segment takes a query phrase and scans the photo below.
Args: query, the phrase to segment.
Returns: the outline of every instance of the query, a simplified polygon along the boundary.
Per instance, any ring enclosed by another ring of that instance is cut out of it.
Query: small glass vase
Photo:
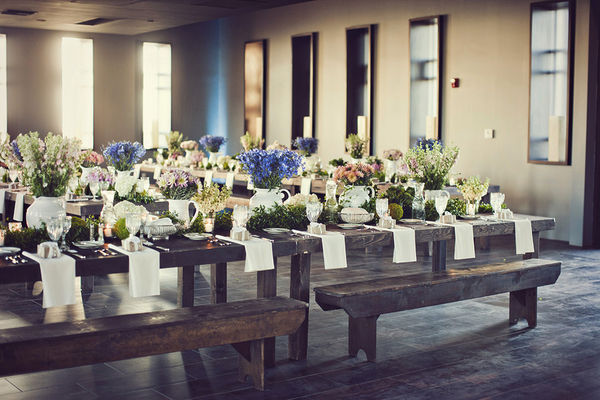
[[[476,199],[465,200],[466,204],[466,214],[469,216],[475,216],[478,212],[480,200],[480,198]]]
[[[205,233],[213,233],[214,231],[215,220],[214,216],[205,216],[203,219]]]

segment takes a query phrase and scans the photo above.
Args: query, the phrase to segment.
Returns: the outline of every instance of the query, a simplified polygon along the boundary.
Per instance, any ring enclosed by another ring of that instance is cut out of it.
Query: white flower
[[[114,210],[115,216],[117,220],[123,218],[125,218],[128,213],[141,213],[145,211],[145,208],[142,206],[138,206],[128,201],[121,201],[114,206]]]
[[[130,175],[123,175],[116,178],[115,189],[120,197],[127,197],[132,190],[134,186],[138,182],[136,178]]]
[[[299,205],[305,205],[310,202],[319,202],[319,200],[316,194],[311,194],[307,195],[301,194],[299,193],[287,199],[284,203],[286,205],[296,206]]]

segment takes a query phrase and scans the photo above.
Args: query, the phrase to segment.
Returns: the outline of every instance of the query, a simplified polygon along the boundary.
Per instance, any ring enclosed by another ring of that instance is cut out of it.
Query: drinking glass
[[[44,220],[46,227],[47,232],[50,240],[54,242],[58,242],[61,237],[63,233],[64,221],[64,217],[63,216],[59,217],[51,217]]]
[[[126,227],[129,232],[131,237],[135,236],[140,228],[141,224],[141,218],[139,213],[127,213],[126,216]]]
[[[19,171],[15,169],[10,169],[9,172],[9,177],[12,183],[14,184],[19,176]]]
[[[100,189],[100,185],[99,182],[90,182],[89,185],[89,187],[93,197],[94,200]]]
[[[308,219],[311,224],[316,223],[323,209],[323,204],[319,202],[309,202],[306,206],[306,214]]]
[[[376,199],[376,211],[379,217],[379,221],[380,225],[382,225],[383,219],[388,212],[388,206],[389,206],[387,198],[380,198]]]
[[[68,247],[66,243],[66,236],[68,233],[71,227],[72,223],[72,217],[70,216],[65,216],[63,220],[63,226],[62,237],[61,239],[62,243],[60,247],[61,250],[68,250]]]
[[[503,202],[504,204],[505,197],[504,193],[494,192],[490,194],[490,203],[493,209],[494,213],[496,216],[501,209]]]
[[[232,217],[237,227],[245,227],[248,217],[248,207],[244,205],[234,205]]]
[[[449,194],[445,191],[440,191],[436,196],[434,200],[435,200],[435,207],[440,219],[444,212],[445,212],[449,198],[450,198]]]
[[[148,176],[143,176],[145,177],[139,178],[139,179],[142,189],[146,192],[149,190],[150,186],[150,181]]]
[[[148,211],[144,211],[140,213],[140,239],[143,244],[144,241],[144,235],[147,222],[148,215]]]

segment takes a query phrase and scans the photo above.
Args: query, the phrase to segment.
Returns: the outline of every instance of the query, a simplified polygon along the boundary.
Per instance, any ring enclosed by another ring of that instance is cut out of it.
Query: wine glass
[[[126,216],[126,227],[129,232],[131,237],[135,236],[140,228],[141,224],[141,217],[139,213],[127,213]]]
[[[316,223],[323,209],[323,204],[319,202],[309,202],[306,206],[306,214],[309,221],[312,224]]]
[[[140,240],[143,244],[144,240],[144,235],[148,217],[148,212],[145,210],[139,214],[140,218]]]
[[[505,199],[505,195],[504,193],[496,192],[492,192],[494,193],[490,193],[490,203],[494,212],[494,215],[497,216],[499,212],[500,211]]]
[[[63,233],[64,227],[64,216],[58,217],[52,217],[45,219],[46,230],[51,241],[59,243],[58,242],[61,237]]]
[[[383,224],[383,220],[388,211],[388,206],[389,206],[387,198],[380,198],[376,199],[376,211],[379,217],[379,224],[381,225]]]
[[[66,243],[66,236],[68,233],[71,227],[72,223],[72,217],[70,216],[65,216],[63,222],[63,229],[61,241],[62,241],[60,248],[60,249],[64,251],[69,249]]]
[[[93,199],[96,199],[96,195],[97,195],[100,189],[100,185],[98,181],[90,181],[89,183],[89,187],[93,197]]]
[[[434,200],[435,200],[435,207],[441,221],[441,218],[446,209],[448,201],[450,197],[448,192],[444,191],[440,191],[436,196]]]
[[[16,181],[19,176],[19,171],[16,169],[10,169],[9,172],[9,177],[12,183],[15,184]]]
[[[245,227],[248,217],[248,206],[244,205],[234,205],[233,211],[232,218],[235,223],[236,227]]]

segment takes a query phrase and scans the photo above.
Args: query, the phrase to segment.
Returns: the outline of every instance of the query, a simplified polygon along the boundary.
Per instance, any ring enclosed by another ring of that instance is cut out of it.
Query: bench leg
[[[268,298],[277,296],[277,258],[274,256],[274,264],[275,268],[274,270],[260,271],[257,272],[257,298]],[[275,337],[264,339],[264,353],[265,367],[275,367]]]
[[[291,255],[290,286],[290,298],[291,298],[309,303],[310,295],[310,271],[311,253]],[[306,318],[298,330],[293,334],[289,335],[288,340],[288,354],[290,359],[297,360],[305,360],[307,356],[309,313],[307,307],[306,314]]]
[[[509,324],[514,325],[522,318],[526,319],[530,328],[534,328],[537,323],[537,288],[532,288],[513,292],[510,292],[509,309]]]
[[[210,277],[211,293],[211,304],[223,303],[227,303],[227,263],[217,263],[215,264],[211,264],[211,273]]]
[[[361,348],[365,353],[368,361],[376,361],[376,322],[379,316],[356,318],[349,316],[349,356],[356,357]]]
[[[192,307],[194,304],[194,272],[195,266],[193,265],[188,266],[178,267],[178,292],[177,299],[179,307]]]
[[[238,378],[240,382],[245,382],[247,376],[252,379],[254,387],[258,390],[264,391],[264,339],[247,342],[234,344],[233,347],[239,352],[239,369]]]

